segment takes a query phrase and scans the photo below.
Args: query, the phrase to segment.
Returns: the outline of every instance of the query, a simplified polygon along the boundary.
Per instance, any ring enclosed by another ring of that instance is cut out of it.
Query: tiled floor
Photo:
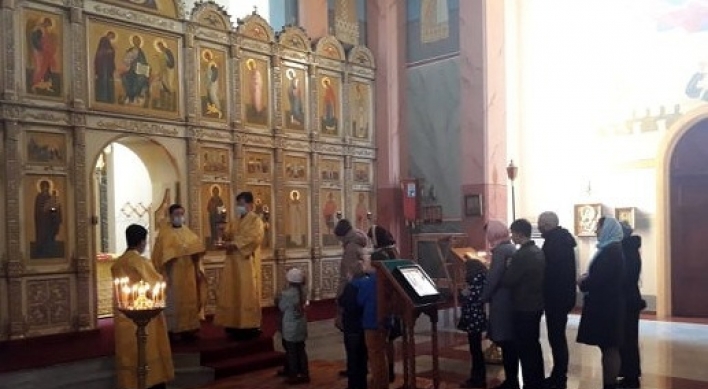
[[[642,387],[646,389],[708,389],[708,325],[679,322],[663,322],[646,320],[641,323],[641,346],[643,377]],[[336,372],[343,367],[344,352],[339,333],[329,321],[312,323],[309,329],[308,351],[311,363],[312,384],[297,386],[301,388],[346,389],[346,381],[337,377]],[[569,319],[568,334],[571,356],[568,389],[585,389],[602,388],[599,349],[574,343],[579,317],[574,315]],[[441,388],[457,388],[469,370],[469,361],[466,338],[463,334],[453,330],[449,318],[441,333],[440,364],[441,376],[444,382]],[[281,379],[274,377],[274,369],[216,383],[207,389],[247,388],[264,389],[286,388]],[[417,328],[417,371],[421,377],[429,377],[431,367],[429,326],[420,319]],[[502,377],[501,366],[488,366],[488,380],[492,383]],[[550,351],[544,339],[543,344],[547,370],[551,370]],[[401,366],[399,362],[396,367],[400,371]],[[392,388],[400,387],[395,383]]]

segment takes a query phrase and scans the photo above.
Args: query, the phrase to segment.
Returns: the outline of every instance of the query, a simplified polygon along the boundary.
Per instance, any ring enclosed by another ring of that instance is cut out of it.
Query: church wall
[[[334,297],[341,250],[327,230],[338,212],[366,229],[366,213],[376,208],[374,165],[374,61],[370,51],[361,45],[345,48],[332,35],[313,41],[298,27],[287,27],[277,35],[255,12],[234,29],[222,8],[213,3],[202,4],[186,19],[183,8],[165,0],[137,4],[123,0],[89,1],[67,3],[43,2],[3,3],[3,25],[13,27],[3,35],[3,53],[7,53],[1,104],[3,173],[0,178],[4,225],[0,226],[3,270],[0,296],[11,296],[6,303],[0,302],[0,337],[16,338],[94,328],[96,321],[97,296],[96,287],[96,206],[92,186],[94,165],[99,152],[112,141],[123,138],[145,163],[156,182],[152,204],[162,205],[162,188],[169,186],[180,192],[190,227],[203,236],[213,238],[208,210],[234,215],[236,193],[251,189],[257,196],[256,210],[269,228],[263,249],[263,304],[271,304],[275,291],[282,286],[287,268],[301,266],[309,275],[311,298],[320,299]],[[205,262],[210,293],[208,311],[212,311],[224,253],[210,248]],[[131,45],[142,48],[130,51],[140,64],[128,80],[123,62]],[[146,139],[163,147],[170,157],[159,156],[132,139]],[[47,212],[40,212],[39,229],[35,227],[35,205]],[[173,183],[170,172],[172,163],[178,173]],[[217,186],[220,199],[210,201]]]
[[[520,108],[515,113],[515,128],[509,128],[517,146],[510,154],[520,166],[517,190],[517,215],[535,220],[539,212],[552,209],[560,215],[562,224],[572,230],[576,221],[573,205],[602,203],[605,214],[614,215],[618,208],[634,207],[637,234],[643,238],[642,291],[653,308],[664,273],[659,267],[661,253],[655,252],[659,241],[670,237],[657,235],[657,199],[658,178],[662,168],[657,156],[663,154],[663,141],[672,124],[692,109],[702,104],[701,84],[691,84],[692,77],[701,72],[708,34],[703,25],[681,15],[697,14],[684,2],[657,0],[639,4],[631,1],[603,1],[578,4],[554,0],[520,5],[518,82],[514,91],[520,95]],[[594,251],[595,237],[579,237],[581,270],[585,270]]]

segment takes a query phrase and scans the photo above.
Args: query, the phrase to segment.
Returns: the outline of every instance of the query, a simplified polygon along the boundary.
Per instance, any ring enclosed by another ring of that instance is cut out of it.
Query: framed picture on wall
[[[575,235],[579,237],[591,237],[596,235],[595,231],[599,220],[602,215],[602,204],[576,204],[574,207],[574,217]]]
[[[626,207],[622,208],[615,208],[615,217],[619,222],[626,221],[634,230],[635,226],[635,207]]]
[[[478,194],[474,194],[470,195],[465,195],[465,215],[469,217],[473,217],[482,216],[483,212],[482,211],[482,195]]]

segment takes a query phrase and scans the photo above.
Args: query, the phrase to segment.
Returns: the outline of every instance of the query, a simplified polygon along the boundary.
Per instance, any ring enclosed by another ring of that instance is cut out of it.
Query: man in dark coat
[[[550,376],[546,380],[546,389],[565,389],[567,385],[567,376],[569,355],[566,334],[568,315],[575,305],[576,301],[576,262],[575,253],[576,241],[566,229],[559,226],[559,218],[554,212],[543,212],[538,219],[538,227],[544,239],[543,248],[546,264],[544,282],[544,308],[546,320],[548,339],[553,357],[553,368]]]

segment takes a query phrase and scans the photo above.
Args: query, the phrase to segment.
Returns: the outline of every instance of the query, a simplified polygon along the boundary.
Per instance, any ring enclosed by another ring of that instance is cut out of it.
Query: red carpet
[[[0,342],[0,373],[5,372],[44,367],[58,364],[114,355],[113,319],[103,319],[98,322],[98,329],[82,332],[55,335],[19,340]],[[282,362],[282,355],[274,350],[272,338],[276,330],[276,312],[273,307],[263,308],[262,329],[264,334],[258,339],[246,342],[237,342],[229,340],[224,334],[222,328],[212,325],[210,320],[203,322],[199,341],[189,344],[173,344],[172,351],[178,353],[201,353],[201,364],[215,368],[217,379],[257,369],[274,366]],[[313,301],[308,310],[308,321],[319,321],[333,318],[335,314],[335,306],[333,300]],[[76,347],[83,344],[86,347]]]

